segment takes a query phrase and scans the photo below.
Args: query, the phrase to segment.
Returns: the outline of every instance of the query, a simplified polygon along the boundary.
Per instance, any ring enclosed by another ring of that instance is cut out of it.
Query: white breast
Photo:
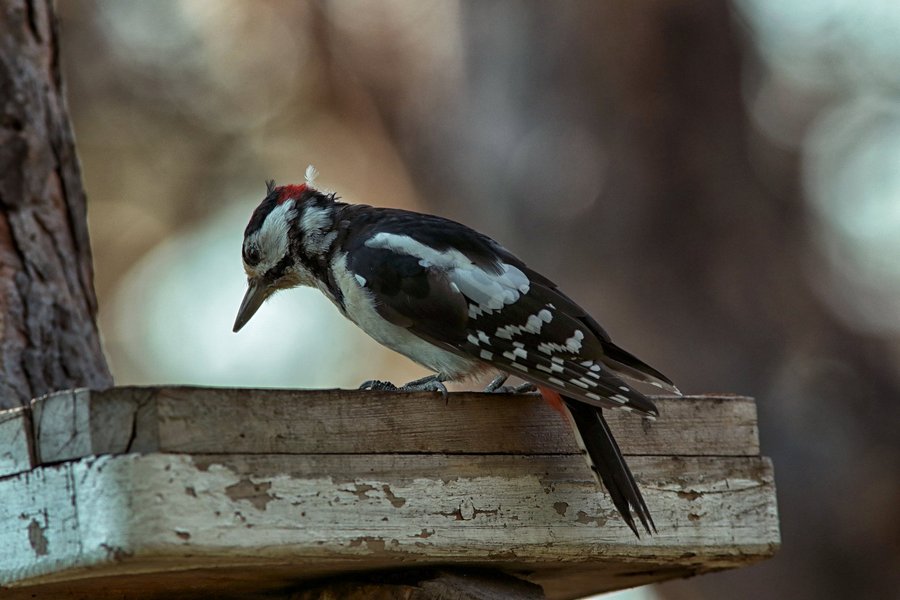
[[[336,254],[332,262],[332,268],[339,287],[343,295],[344,308],[343,313],[371,337],[383,345],[438,373],[446,376],[450,379],[457,379],[472,375],[482,370],[482,366],[476,361],[444,350],[420,338],[402,327],[397,326],[384,319],[376,310],[371,292],[362,287],[359,280],[347,267],[347,254]]]

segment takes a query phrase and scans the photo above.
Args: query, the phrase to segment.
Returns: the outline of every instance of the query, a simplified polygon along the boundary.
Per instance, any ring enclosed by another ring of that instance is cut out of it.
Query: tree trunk
[[[96,388],[111,385],[112,380],[102,352],[95,319],[97,307],[93,284],[92,262],[86,220],[86,202],[65,100],[58,54],[58,28],[53,8],[49,0],[19,0],[0,3],[0,408],[24,404],[33,397],[60,389],[84,386]]]

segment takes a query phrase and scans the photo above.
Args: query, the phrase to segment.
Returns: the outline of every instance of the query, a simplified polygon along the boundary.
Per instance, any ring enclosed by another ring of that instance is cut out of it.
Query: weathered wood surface
[[[269,591],[292,583],[288,571],[274,579],[270,571],[247,568],[293,565],[294,580],[352,570],[419,564],[487,564],[512,571],[530,571],[532,580],[553,590],[554,575],[565,589],[569,587],[562,565],[598,566],[588,588],[573,591],[572,596],[622,587],[622,576],[608,577],[601,567],[613,567],[616,573],[640,572],[643,582],[666,578],[673,568],[691,573],[739,566],[771,555],[778,538],[771,468],[763,458],[635,457],[630,461],[660,530],[658,535],[637,541],[615,512],[606,494],[600,494],[577,455],[533,456],[501,455],[467,456],[354,455],[286,456],[195,456],[167,454],[129,455],[82,459],[0,481],[0,495],[10,500],[1,509],[0,578],[11,586],[158,570],[162,579],[187,567],[237,571]]]
[[[660,398],[663,418],[650,425],[631,415],[610,419],[656,521],[660,534],[637,540],[593,481],[559,417],[534,397],[453,394],[446,404],[437,394],[405,395],[334,391],[230,390],[182,388],[128,388],[103,392],[76,391],[34,401],[32,418],[40,467],[0,480],[0,576],[4,597],[114,598],[287,597],[315,579],[362,571],[448,566],[499,569],[543,586],[548,598],[568,598],[749,564],[772,555],[780,542],[771,463],[758,455],[753,402],[744,398]]]
[[[0,411],[0,477],[11,475],[29,470],[37,464],[34,457],[32,429],[29,410],[24,407]]]
[[[567,424],[536,395],[453,393],[447,402],[435,393],[406,394],[349,390],[251,390],[181,387],[124,387],[101,391],[74,390],[41,398],[32,402],[40,460],[47,463],[99,454],[137,452],[330,454],[335,453],[573,453],[578,451]],[[661,418],[653,423],[619,411],[608,411],[608,419],[625,454],[754,456],[759,454],[755,402],[748,397],[712,397],[658,398]]]

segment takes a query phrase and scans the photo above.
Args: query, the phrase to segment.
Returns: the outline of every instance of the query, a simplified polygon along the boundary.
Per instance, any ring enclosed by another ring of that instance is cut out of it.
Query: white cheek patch
[[[530,290],[530,280],[518,267],[504,263],[496,264],[501,273],[488,272],[474,264],[467,256],[456,250],[438,251],[423,244],[408,236],[381,232],[365,242],[366,247],[387,249],[418,258],[419,264],[425,267],[433,266],[446,272],[452,287],[468,297],[474,304],[469,307],[469,317],[476,318],[484,313],[491,313],[515,302]]]
[[[261,258],[260,263],[252,268],[258,274],[264,274],[276,265],[289,251],[289,239],[288,234],[291,222],[295,215],[295,206],[293,200],[288,200],[273,209],[268,215],[257,233],[250,237],[248,241],[255,244],[259,251]]]

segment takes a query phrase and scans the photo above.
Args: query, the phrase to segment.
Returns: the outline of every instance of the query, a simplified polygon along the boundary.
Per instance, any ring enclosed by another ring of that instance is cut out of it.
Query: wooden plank
[[[135,599],[157,596],[178,582],[240,582],[259,594],[286,589],[300,581],[351,570],[442,564],[482,564],[514,573],[529,573],[529,579],[544,586],[550,598],[563,598],[615,589],[668,577],[748,564],[772,555],[779,542],[771,464],[760,457],[634,457],[630,462],[658,526],[660,535],[636,540],[595,485],[578,455],[373,455],[126,455],[82,459],[0,480],[0,496],[11,501],[0,505],[0,578],[9,597],[58,590],[90,590],[97,599],[118,590]],[[568,568],[580,576],[570,581],[565,573]],[[214,595],[217,583],[204,591]]]
[[[535,395],[453,393],[446,402],[437,394],[403,394],[349,390],[253,390],[177,387],[137,388],[128,387],[97,392],[77,391],[46,397],[34,402],[40,461],[47,463],[95,454],[140,452],[329,454],[334,453],[504,453],[545,454],[578,452],[567,424]],[[625,454],[638,455],[729,456],[755,456],[759,452],[754,401],[747,397],[659,397],[661,418],[653,423],[620,411],[608,411],[610,423]]]
[[[12,475],[29,470],[37,464],[35,459],[32,438],[31,414],[28,407],[19,407],[11,409],[0,411],[0,477]]]

